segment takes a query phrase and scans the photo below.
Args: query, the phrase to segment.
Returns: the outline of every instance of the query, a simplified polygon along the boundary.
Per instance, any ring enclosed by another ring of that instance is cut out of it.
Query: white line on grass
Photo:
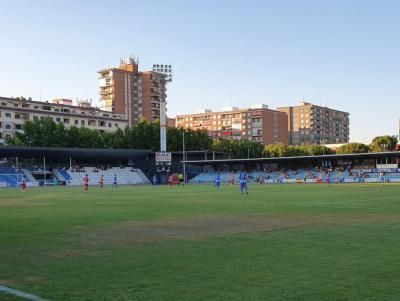
[[[27,293],[17,290],[8,287],[2,286],[0,284],[0,292],[5,292],[3,293],[9,294],[14,296],[23,298],[30,301],[45,301],[47,300],[43,299],[42,298],[32,294]]]

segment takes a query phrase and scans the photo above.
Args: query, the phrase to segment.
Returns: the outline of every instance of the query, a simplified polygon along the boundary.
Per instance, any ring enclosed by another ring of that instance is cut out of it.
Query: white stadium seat
[[[115,174],[117,175],[117,179],[118,185],[126,185],[145,184],[147,179],[143,179],[139,174],[137,170],[130,167],[126,167],[122,168],[118,167],[113,167],[105,170],[94,167],[83,167],[80,171],[68,170],[67,172],[71,178],[68,184],[73,185],[83,185],[84,181],[84,177],[88,174],[89,180],[89,185],[98,185],[102,174],[104,178],[104,184],[109,185],[113,184]]]

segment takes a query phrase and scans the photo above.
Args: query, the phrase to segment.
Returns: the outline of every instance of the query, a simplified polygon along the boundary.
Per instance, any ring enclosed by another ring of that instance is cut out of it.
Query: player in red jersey
[[[89,178],[87,173],[83,180],[85,185],[85,192],[88,192],[89,184]]]
[[[105,176],[101,175],[99,183],[101,188],[105,187],[104,186],[104,177]]]
[[[22,177],[22,181],[21,185],[22,191],[25,191],[26,189],[26,181],[24,176]]]

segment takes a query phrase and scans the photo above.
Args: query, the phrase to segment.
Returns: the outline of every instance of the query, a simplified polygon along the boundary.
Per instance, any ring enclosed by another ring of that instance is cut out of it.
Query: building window
[[[5,113],[5,117],[11,118],[11,113]]]
[[[85,126],[85,120],[81,120],[81,126]]]
[[[108,127],[111,128],[112,126],[112,124],[110,123],[108,123]]]
[[[78,125],[79,123],[78,119],[77,121],[76,119],[74,122],[75,125]]]
[[[10,130],[11,129],[11,125],[7,124],[5,127],[5,129]]]
[[[56,122],[60,122],[62,120],[60,118],[56,118]]]

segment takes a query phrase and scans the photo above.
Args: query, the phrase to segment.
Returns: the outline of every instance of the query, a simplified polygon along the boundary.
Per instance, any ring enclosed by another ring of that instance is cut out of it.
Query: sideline
[[[23,298],[27,300],[34,301],[45,301],[47,300],[43,299],[42,298],[32,294],[27,293],[14,289],[0,285],[0,292],[5,292],[3,293],[9,294],[14,296]]]

